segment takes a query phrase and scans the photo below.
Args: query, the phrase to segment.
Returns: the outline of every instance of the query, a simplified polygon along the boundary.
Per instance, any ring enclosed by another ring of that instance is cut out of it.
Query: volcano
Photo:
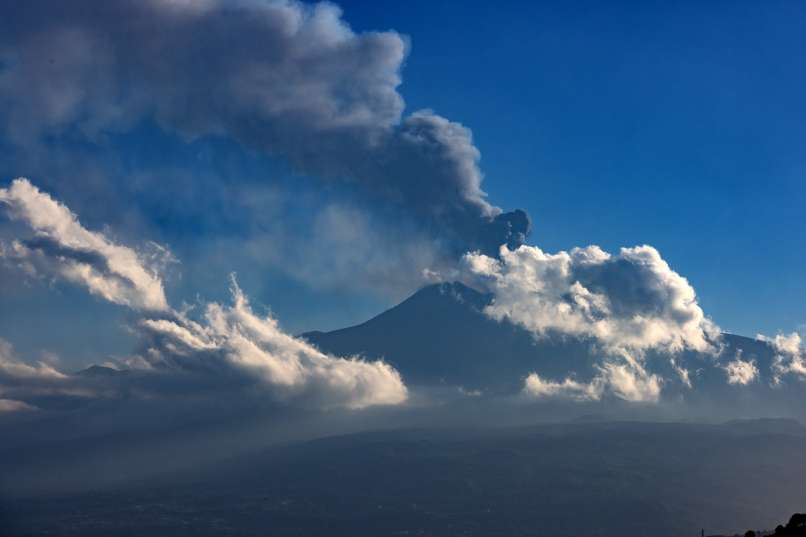
[[[560,380],[570,375],[581,381],[590,380],[595,373],[595,366],[603,357],[594,342],[556,335],[537,338],[530,332],[506,320],[499,321],[486,316],[483,310],[493,298],[459,282],[427,285],[399,304],[361,324],[328,332],[316,331],[304,333],[302,337],[326,352],[340,356],[359,356],[369,359],[384,359],[400,371],[407,382],[420,385],[449,385],[492,393],[514,393],[520,390],[527,375],[535,371],[545,378]],[[721,392],[727,391],[725,372],[714,365],[718,359],[728,360],[737,355],[755,361],[761,373],[759,384],[769,389],[769,373],[774,355],[773,349],[765,342],[733,334],[723,334],[723,348],[718,358],[692,352],[684,352],[675,359],[689,369],[694,385],[706,385]],[[653,355],[648,362],[651,369],[668,377],[676,376],[670,367],[669,356]]]

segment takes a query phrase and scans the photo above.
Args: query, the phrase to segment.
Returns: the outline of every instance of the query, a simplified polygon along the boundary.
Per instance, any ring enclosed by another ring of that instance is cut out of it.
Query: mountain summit
[[[426,286],[396,306],[359,325],[327,332],[315,331],[300,335],[324,351],[340,356],[359,355],[368,359],[384,359],[400,371],[408,383],[423,385],[449,385],[493,393],[514,393],[522,389],[525,376],[537,371],[542,377],[559,381],[571,375],[580,382],[591,380],[601,355],[590,342],[569,337],[551,336],[536,338],[528,331],[507,321],[497,321],[484,314],[483,309],[493,298],[460,283],[454,282]],[[736,387],[726,385],[726,372],[716,365],[715,357],[685,352],[677,358],[677,363],[688,366],[695,386],[708,386],[711,394],[716,390],[723,393]],[[724,333],[721,357],[725,359],[738,356],[753,360],[761,371],[768,371],[774,354],[769,345],[761,341]],[[655,368],[671,379],[676,376],[667,357],[656,356],[652,360]],[[767,387],[767,380],[762,376],[758,381],[758,388]]]
[[[482,311],[492,298],[458,282],[427,285],[398,305],[359,325],[328,332],[314,331],[300,335],[324,351],[341,356],[360,355],[368,359],[384,359],[398,369],[410,383],[431,385],[448,384],[475,390],[510,393],[520,390],[525,376],[536,370],[548,376],[562,377],[573,371],[580,373],[591,370],[592,360],[586,344],[569,339],[535,339],[531,333],[506,321],[500,322],[486,316]]]

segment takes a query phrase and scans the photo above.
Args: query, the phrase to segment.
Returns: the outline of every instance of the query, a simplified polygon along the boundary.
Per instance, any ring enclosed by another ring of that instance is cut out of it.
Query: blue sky
[[[344,1],[344,18],[356,32],[394,29],[411,40],[399,90],[406,103],[405,115],[424,107],[472,129],[490,202],[506,211],[523,207],[533,218],[531,242],[550,252],[595,243],[608,250],[650,243],[696,288],[703,310],[725,330],[746,335],[795,330],[806,322],[804,223],[806,126],[803,96],[806,7],[788,2],[628,3],[426,2],[383,3]],[[335,328],[365,320],[417,289],[406,280],[394,285],[328,279],[328,265],[305,274],[316,251],[298,255],[302,268],[289,261],[318,228],[361,214],[363,229],[389,229],[392,240],[399,230],[390,224],[411,217],[378,203],[350,186],[322,181],[289,168],[285,160],[244,147],[226,137],[208,136],[192,142],[145,116],[132,127],[85,141],[77,125],[31,149],[31,157],[17,157],[18,148],[0,135],[2,183],[24,174],[75,210],[88,228],[109,229],[125,243],[152,240],[168,245],[180,261],[166,289],[173,303],[226,299],[228,274],[233,271],[256,302],[268,306],[290,332]],[[135,344],[125,329],[128,314],[68,286],[27,285],[19,289],[3,288],[0,334],[29,357],[42,349],[55,349],[85,363]],[[312,222],[320,223],[279,245],[277,226],[300,229]],[[50,164],[42,166],[35,151],[46,151]],[[75,317],[78,329],[66,329],[64,318]],[[334,207],[333,219],[316,220]],[[262,234],[273,238],[262,242],[248,240]]]

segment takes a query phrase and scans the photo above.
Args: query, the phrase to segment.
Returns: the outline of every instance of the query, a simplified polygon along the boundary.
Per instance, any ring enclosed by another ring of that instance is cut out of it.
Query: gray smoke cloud
[[[373,199],[405,207],[452,257],[474,249],[494,256],[501,243],[513,248],[522,243],[531,225],[523,211],[505,213],[487,201],[478,164],[479,154],[468,128],[425,109],[403,117],[404,102],[397,90],[407,49],[406,39],[394,31],[354,33],[342,19],[340,9],[331,4],[308,5],[293,1],[181,2],[174,0],[112,0],[107,2],[36,0],[0,9],[0,128],[13,144],[30,145],[47,138],[100,142],[108,132],[124,132],[146,118],[190,140],[207,136],[226,137],[267,154],[282,156],[303,173],[354,184]]]

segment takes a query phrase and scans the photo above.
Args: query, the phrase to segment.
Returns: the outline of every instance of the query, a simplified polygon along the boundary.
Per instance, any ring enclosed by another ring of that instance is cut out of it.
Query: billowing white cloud
[[[223,370],[242,374],[268,389],[277,397],[284,400],[299,397],[312,398],[324,406],[343,406],[354,408],[403,403],[407,398],[407,390],[398,372],[383,361],[369,362],[354,358],[339,358],[324,354],[306,342],[284,333],[270,316],[260,317],[253,312],[248,300],[233,279],[232,286],[233,305],[229,306],[212,303],[207,305],[201,322],[195,322],[183,314],[167,319],[144,319],[140,326],[149,339],[150,344],[143,358],[151,364],[185,369],[210,368],[215,372]]]
[[[492,302],[483,311],[496,320],[507,320],[530,331],[537,337],[560,334],[589,340],[606,354],[592,386],[581,386],[569,379],[558,384],[532,383],[540,393],[565,392],[589,395],[608,391],[621,398],[633,401],[652,401],[658,399],[663,379],[646,371],[645,354],[650,350],[674,354],[686,349],[701,352],[715,352],[720,334],[715,324],[706,318],[696,299],[696,294],[686,279],[674,272],[655,249],[649,246],[622,249],[618,255],[612,255],[595,246],[550,254],[537,247],[525,245],[513,250],[502,246],[499,259],[476,252],[464,256],[464,277],[492,294]],[[690,386],[688,371],[673,362],[673,367],[684,384]]]
[[[785,375],[793,375],[802,379],[806,379],[806,355],[800,334],[795,331],[788,335],[780,334],[770,337],[759,334],[756,338],[769,344],[773,349],[775,353],[772,366],[772,376],[774,384],[779,384]]]
[[[613,352],[622,350],[641,351],[652,349],[673,352],[689,349],[702,352],[715,350],[714,342],[719,336],[718,328],[706,317],[697,302],[694,290],[684,278],[672,270],[655,249],[649,246],[622,249],[618,255],[613,256],[594,246],[549,254],[534,246],[522,246],[515,250],[501,249],[500,260],[477,253],[469,253],[464,258],[466,270],[473,279],[493,294],[493,301],[484,311],[491,317],[499,320],[507,319],[540,336],[553,332],[591,338]]]
[[[661,393],[662,379],[656,374],[649,373],[642,364],[634,364],[629,361],[621,363],[607,361],[601,367],[607,385],[615,396],[628,401],[637,402],[658,402]]]
[[[83,227],[76,216],[68,208],[34,186],[26,179],[20,178],[13,181],[9,188],[0,188],[0,207],[5,207],[11,218],[23,222],[33,231],[33,238],[26,240],[15,240],[0,249],[0,256],[19,264],[30,272],[59,276],[68,281],[85,286],[92,293],[114,303],[145,310],[167,310],[168,306],[161,279],[156,269],[158,263],[131,248],[114,243],[102,233],[90,231]],[[162,249],[158,258],[164,259],[171,254]]]
[[[523,389],[524,393],[535,398],[552,397],[566,398],[578,401],[598,401],[606,394],[631,402],[655,402],[659,400],[663,381],[658,375],[647,372],[643,364],[628,356],[624,356],[622,361],[608,360],[596,366],[596,374],[590,382],[582,383],[569,376],[560,382],[544,379],[536,373],[532,373],[526,378]]]
[[[579,382],[570,377],[565,378],[562,382],[553,381],[542,378],[538,373],[532,373],[525,379],[523,392],[527,395],[537,398],[560,397],[583,401],[600,400],[603,390],[603,385],[600,378],[588,383]]]
[[[747,385],[758,379],[759,375],[759,370],[754,360],[742,360],[741,355],[737,355],[735,359],[724,366],[727,378],[729,384]]]

